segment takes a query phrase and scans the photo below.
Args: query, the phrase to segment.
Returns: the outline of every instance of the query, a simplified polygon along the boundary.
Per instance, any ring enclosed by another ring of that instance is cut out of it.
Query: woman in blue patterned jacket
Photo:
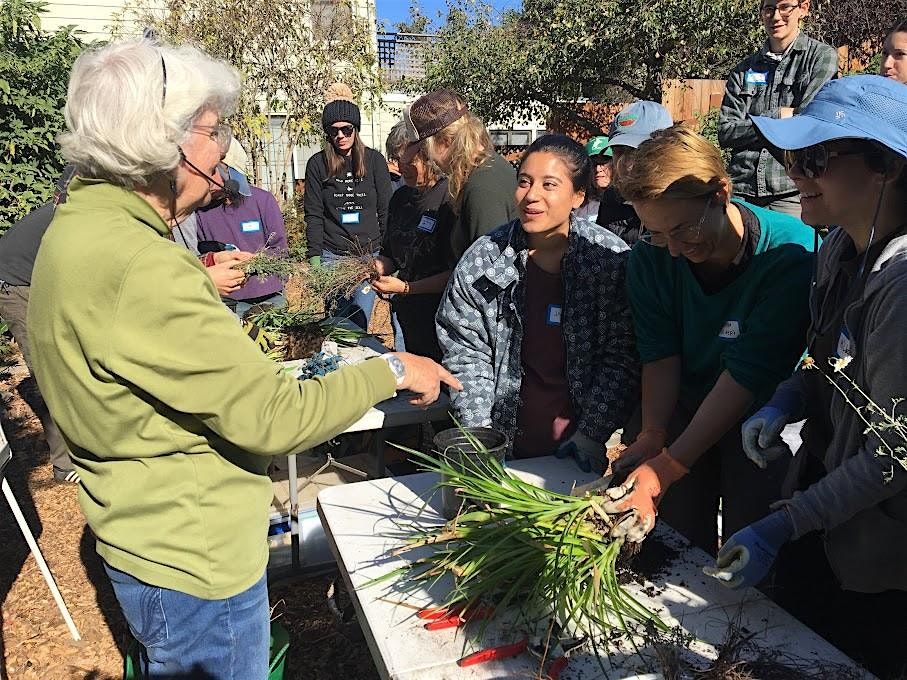
[[[465,426],[492,426],[508,434],[516,457],[556,454],[560,456],[573,455],[582,469],[604,469],[604,443],[622,425],[637,394],[639,373],[630,312],[623,285],[629,247],[615,235],[572,213],[583,201],[591,166],[582,146],[564,135],[547,135],[530,145],[520,164],[515,198],[521,217],[478,239],[465,253],[454,272],[437,315],[438,338],[444,353],[444,364],[463,384],[463,390],[452,397],[455,414]]]

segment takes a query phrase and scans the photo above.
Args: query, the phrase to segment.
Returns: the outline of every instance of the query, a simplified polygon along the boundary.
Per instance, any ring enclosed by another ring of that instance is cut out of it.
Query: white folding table
[[[369,409],[356,421],[347,428],[342,434],[370,431],[376,431],[370,446],[374,464],[371,476],[377,478],[385,476],[385,441],[387,431],[392,428],[447,419],[451,401],[443,389],[437,401],[426,407],[413,406],[409,401],[414,395],[409,392],[401,392]],[[300,568],[300,523],[299,482],[295,453],[287,457],[287,465],[291,544],[291,561],[293,571]],[[352,348],[340,348],[339,353],[346,363],[353,364],[387,352],[386,348],[373,336],[366,336],[360,340],[360,345]],[[304,360],[284,362],[286,369],[293,369],[305,364]],[[328,457],[327,463],[345,469],[360,472]]]
[[[417,518],[421,524],[439,523],[440,494],[435,494],[427,510],[417,512],[438,477],[434,474],[424,473],[404,477],[377,479],[325,489],[318,494],[318,512],[356,610],[364,634],[381,678],[394,680],[535,677],[539,670],[539,661],[528,655],[462,668],[455,661],[474,651],[515,641],[515,633],[498,624],[490,625],[482,641],[472,641],[456,630],[427,632],[415,614],[417,608],[442,602],[451,584],[441,582],[401,604],[404,596],[385,583],[362,588],[365,583],[403,564],[402,558],[388,557],[388,551],[400,544],[388,534],[400,530],[400,523]],[[752,634],[760,647],[790,654],[808,664],[812,661],[837,664],[862,671],[849,658],[754,589],[731,591],[700,571],[714,560],[661,522],[653,534],[677,553],[652,583],[627,585],[632,594],[672,625],[678,624],[697,639],[686,653],[704,663],[717,655],[716,646],[723,642],[731,621]],[[561,680],[602,677],[599,660],[606,666],[608,678],[655,678],[651,651],[612,647],[605,658],[598,659],[586,651],[572,655]],[[509,463],[510,468],[532,483],[568,494],[571,487],[591,481],[595,476],[578,471],[572,461],[546,457]]]

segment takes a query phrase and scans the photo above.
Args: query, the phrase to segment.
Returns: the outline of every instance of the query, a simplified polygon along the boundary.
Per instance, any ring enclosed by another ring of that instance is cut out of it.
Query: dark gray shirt
[[[51,201],[36,209],[14,224],[0,240],[0,280],[10,285],[21,286],[30,286],[33,269],[36,257],[42,238],[53,218],[55,206]]]

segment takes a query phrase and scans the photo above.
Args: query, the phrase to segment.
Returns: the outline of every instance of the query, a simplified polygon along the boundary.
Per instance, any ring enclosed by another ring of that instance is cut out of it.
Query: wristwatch
[[[399,388],[403,383],[405,379],[406,373],[405,365],[401,359],[395,354],[391,353],[387,353],[380,356],[381,359],[385,360],[392,371],[396,379],[396,384]]]

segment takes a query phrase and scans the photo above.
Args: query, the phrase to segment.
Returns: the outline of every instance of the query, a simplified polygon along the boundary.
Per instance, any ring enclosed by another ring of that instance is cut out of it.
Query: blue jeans
[[[270,643],[269,606],[266,577],[262,577],[256,584],[238,595],[223,600],[205,600],[180,592],[150,585],[105,564],[105,568],[133,636],[145,648],[147,659],[143,656],[141,666],[142,677],[154,680],[166,678],[188,678],[202,680],[266,680],[269,668],[269,647]]]

